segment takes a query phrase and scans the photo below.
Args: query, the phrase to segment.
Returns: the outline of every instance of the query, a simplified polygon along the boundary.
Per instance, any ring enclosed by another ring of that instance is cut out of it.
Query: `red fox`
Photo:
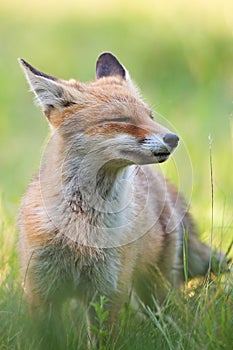
[[[152,111],[144,102],[125,68],[112,53],[105,52],[99,56],[96,66],[96,80],[89,83],[82,83],[75,80],[66,81],[40,72],[20,58],[20,62],[29,84],[51,127],[51,136],[45,152],[39,172],[30,184],[23,198],[19,215],[21,268],[25,279],[25,290],[28,296],[32,312],[58,318],[63,302],[69,298],[77,298],[89,311],[89,321],[91,325],[96,321],[88,305],[102,295],[107,297],[109,313],[108,322],[110,328],[117,323],[120,311],[133,293],[136,299],[147,305],[152,306],[154,296],[160,302],[165,299],[168,291],[167,285],[177,289],[184,280],[184,266],[183,262],[184,236],[187,232],[187,262],[188,276],[205,275],[211,265],[211,248],[199,241],[190,215],[187,211],[183,198],[169,182],[151,165],[166,161],[179,144],[179,137],[154,121]],[[219,264],[224,255],[216,253]]]

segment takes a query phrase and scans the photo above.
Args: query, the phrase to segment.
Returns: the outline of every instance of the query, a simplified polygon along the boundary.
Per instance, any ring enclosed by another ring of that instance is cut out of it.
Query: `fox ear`
[[[74,103],[71,91],[67,85],[57,78],[46,74],[39,71],[33,67],[28,63],[22,59],[18,59],[24,72],[31,89],[35,94],[37,103],[42,107],[43,111],[48,118],[50,114],[53,109],[60,110]]]
[[[119,76],[124,79],[126,79],[127,75],[127,71],[125,69],[120,63],[116,57],[111,53],[108,52],[104,52],[98,57],[96,65],[96,78],[98,79],[103,77],[114,76]]]

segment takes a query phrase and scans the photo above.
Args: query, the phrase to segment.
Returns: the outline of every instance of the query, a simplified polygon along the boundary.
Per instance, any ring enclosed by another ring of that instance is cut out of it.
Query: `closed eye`
[[[108,118],[102,119],[97,122],[97,124],[109,123],[110,122],[118,122],[127,123],[132,122],[132,119],[129,117],[118,117],[114,118]]]

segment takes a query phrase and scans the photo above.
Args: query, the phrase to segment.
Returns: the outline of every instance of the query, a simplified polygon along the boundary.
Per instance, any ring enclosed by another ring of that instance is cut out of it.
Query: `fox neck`
[[[127,218],[131,209],[132,200],[130,200],[131,187],[130,180],[132,171],[130,167],[122,167],[115,161],[110,162],[99,169],[98,158],[91,163],[87,164],[82,163],[73,176],[68,177],[68,181],[65,186],[65,194],[67,202],[72,212],[76,222],[76,233],[78,233],[76,240],[83,245],[94,246],[100,248],[108,248],[120,246],[125,232]],[[124,226],[124,230],[120,229]]]
[[[133,165],[129,167],[124,160],[114,158],[110,153],[106,156],[107,152],[103,152],[93,147],[91,151],[79,144],[72,147],[62,144],[62,140],[55,135],[47,147],[43,158],[40,174],[40,187],[44,211],[46,211],[48,220],[47,229],[59,232],[56,236],[60,235],[62,240],[66,235],[68,244],[75,242],[82,246],[101,247],[108,247],[119,246],[126,235],[127,227],[129,221],[127,218],[132,217],[134,189],[134,184],[137,166]],[[124,227],[124,230],[119,230],[119,227]],[[67,146],[68,152],[63,150]]]
[[[65,197],[73,211],[78,212],[76,213],[92,212],[92,215],[104,217],[103,216],[113,215],[120,212],[125,205],[125,201],[129,194],[131,187],[128,180],[132,171],[129,167],[125,167],[120,160],[115,160],[107,161],[102,167],[97,157],[93,161],[87,164],[83,159],[80,161],[77,168],[73,167],[69,168],[76,171],[66,171],[67,176],[64,181],[65,193]]]
[[[63,238],[66,236],[69,242],[76,242],[83,246],[108,247],[119,246],[122,239],[121,235],[125,232],[126,222],[132,208],[133,183],[136,172],[135,166],[126,166],[122,160],[113,160],[103,159],[101,153],[97,151],[90,156],[85,156],[78,154],[70,154],[64,159],[61,155],[62,153],[58,146],[51,147],[47,154],[42,165],[40,175],[41,191],[44,207],[51,224],[51,231],[53,226],[59,231]],[[124,227],[124,230],[119,228]]]

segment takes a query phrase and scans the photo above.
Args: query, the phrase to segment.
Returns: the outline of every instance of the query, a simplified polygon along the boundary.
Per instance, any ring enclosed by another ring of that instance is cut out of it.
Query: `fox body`
[[[168,285],[178,288],[184,280],[183,249],[184,233],[188,232],[188,269],[189,277],[203,275],[207,272],[211,256],[211,248],[199,241],[182,197],[176,190],[151,164],[164,162],[175,149],[179,140],[177,136],[153,120],[151,110],[143,101],[125,69],[111,53],[103,53],[98,59],[96,67],[96,81],[86,84],[71,80],[67,81],[52,77],[37,70],[23,60],[20,61],[29,83],[51,127],[51,137],[44,153],[40,170],[29,186],[23,198],[19,215],[21,268],[25,278],[25,288],[33,313],[40,314],[53,310],[54,314],[60,312],[61,305],[68,298],[77,298],[86,306],[101,295],[105,295],[109,302],[109,326],[117,322],[120,310],[131,294],[147,305],[152,305],[153,296],[162,301],[166,297]],[[94,322],[93,311],[89,310],[90,323]]]

